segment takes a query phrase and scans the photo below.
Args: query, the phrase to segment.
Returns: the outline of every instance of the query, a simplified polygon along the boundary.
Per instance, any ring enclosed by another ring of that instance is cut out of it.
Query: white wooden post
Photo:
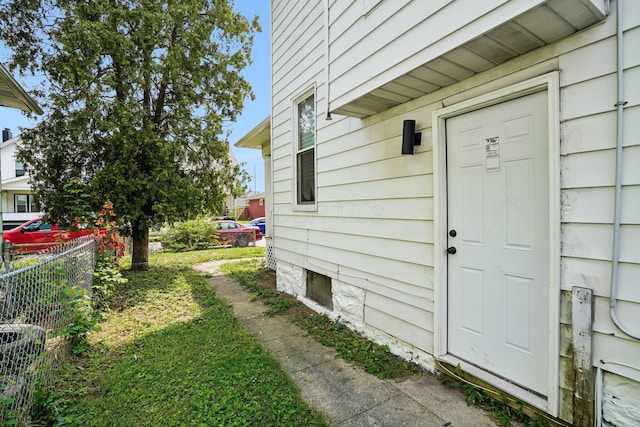
[[[574,381],[573,412],[573,421],[575,427],[592,427],[594,410],[593,406],[592,343],[592,311],[593,291],[586,288],[572,287],[572,331],[573,353]]]

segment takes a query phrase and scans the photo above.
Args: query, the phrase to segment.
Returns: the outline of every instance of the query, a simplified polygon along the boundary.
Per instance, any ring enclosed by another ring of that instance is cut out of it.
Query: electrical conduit
[[[621,221],[622,187],[623,166],[622,159],[624,140],[624,105],[627,103],[623,101],[624,95],[624,53],[623,35],[624,31],[622,21],[624,0],[616,0],[617,73],[617,100],[616,104],[617,112],[617,128],[616,161],[615,195],[614,216],[614,228],[613,245],[611,287],[609,304],[610,308],[610,316],[614,324],[624,333],[635,339],[640,339],[640,333],[636,333],[628,329],[620,320],[617,313],[618,301],[617,297],[619,276],[620,235]]]

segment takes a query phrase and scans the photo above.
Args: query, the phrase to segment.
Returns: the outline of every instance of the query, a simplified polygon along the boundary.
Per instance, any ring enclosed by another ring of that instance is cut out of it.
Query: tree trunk
[[[139,225],[134,223],[132,230],[133,249],[131,266],[131,270],[143,270],[145,271],[149,269],[148,257],[149,235],[149,231],[147,227],[140,229]]]

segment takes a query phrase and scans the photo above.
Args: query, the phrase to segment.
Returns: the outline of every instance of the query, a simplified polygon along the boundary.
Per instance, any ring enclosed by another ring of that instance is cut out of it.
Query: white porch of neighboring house
[[[252,148],[261,150],[264,163],[265,187],[265,210],[266,228],[265,243],[267,251],[266,258],[266,265],[270,268],[276,270],[276,262],[273,244],[273,198],[271,154],[271,117],[267,117],[258,124],[250,131],[236,142],[234,146],[240,148]]]
[[[430,370],[449,364],[551,416],[576,425],[640,425],[640,288],[634,285],[640,280],[640,168],[634,167],[640,160],[640,1],[553,0],[425,1],[358,0],[273,1],[272,6],[272,115],[241,140],[244,146],[263,149],[272,254],[278,277],[278,287]],[[414,147],[411,123],[412,119],[422,142]]]

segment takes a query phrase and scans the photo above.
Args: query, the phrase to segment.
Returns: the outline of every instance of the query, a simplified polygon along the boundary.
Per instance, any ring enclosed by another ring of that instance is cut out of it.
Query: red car
[[[221,220],[216,222],[216,226],[219,236],[220,243],[224,244],[228,244],[233,246],[244,247],[248,246],[250,242],[256,242],[264,237],[258,228],[253,227],[242,224],[235,221],[227,220]]]
[[[37,251],[83,236],[94,233],[92,229],[86,229],[70,230],[58,228],[58,224],[52,224],[47,222],[42,218],[35,218],[10,230],[3,231],[3,238],[9,242],[12,251],[24,253]]]

